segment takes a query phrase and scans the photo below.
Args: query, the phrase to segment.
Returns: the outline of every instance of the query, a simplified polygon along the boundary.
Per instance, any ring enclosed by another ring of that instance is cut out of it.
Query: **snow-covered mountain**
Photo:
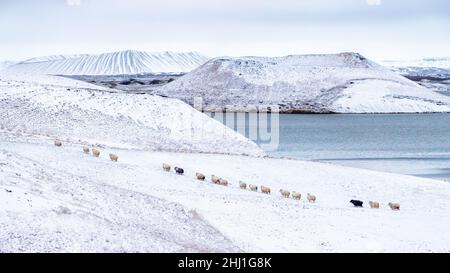
[[[195,52],[180,53],[172,52],[160,52],[154,53],[129,50],[125,51],[95,55],[57,55],[34,58],[18,63],[7,68],[6,72],[16,73],[39,74],[78,75],[110,75],[127,74],[173,72],[177,73],[182,72],[188,72],[196,68],[207,61],[207,57]]]
[[[418,83],[420,85],[450,97],[450,58],[428,58],[426,59],[408,61],[384,61],[383,64],[389,67],[392,71]]]
[[[442,58],[428,58],[413,60],[387,60],[382,62],[382,64],[386,66],[399,67],[419,67],[428,68],[432,67],[439,68],[444,68],[450,69],[450,57],[446,58]]]
[[[181,99],[186,102],[192,104],[194,97],[203,97],[204,111],[217,111],[225,108],[240,111],[245,111],[247,107],[266,105],[279,105],[281,112],[319,112],[358,113],[414,112],[433,112],[450,111],[450,98],[431,91],[371,61],[356,53],[343,53],[327,55],[296,55],[273,58],[264,57],[216,58],[211,60],[202,66],[175,81],[164,86],[157,90],[157,94]]]
[[[427,58],[425,59],[416,60],[408,61],[383,61],[382,63],[386,66],[390,67],[392,71],[393,71],[414,80],[430,79],[435,80],[441,80],[450,79],[450,58]]]

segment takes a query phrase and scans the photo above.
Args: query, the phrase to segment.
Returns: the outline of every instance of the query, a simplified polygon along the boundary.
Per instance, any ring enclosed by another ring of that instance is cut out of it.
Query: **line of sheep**
[[[292,194],[289,190],[280,189],[280,193],[283,197],[287,198],[291,197],[296,200],[301,200],[301,196],[302,196],[300,192],[292,191]],[[229,185],[228,181],[222,178],[218,177],[213,174],[211,177],[211,182],[218,185],[227,186]],[[387,205],[393,210],[400,210],[400,204],[391,202]],[[357,200],[351,200],[350,202],[356,207],[363,207],[363,201]],[[380,208],[379,202],[373,201],[369,201],[370,208],[376,209]],[[265,186],[261,186],[260,189],[262,193],[267,194],[271,194],[271,189]],[[316,202],[316,196],[309,193],[307,195],[307,200],[310,202]],[[248,187],[252,192],[258,192],[258,185],[249,184]],[[100,152],[97,148],[92,148],[92,153],[94,157],[100,157]],[[205,181],[206,178],[204,174],[196,173],[196,177],[198,180]],[[184,174],[184,169],[177,167],[173,168],[177,174],[182,175]],[[115,154],[110,153],[109,156],[112,161],[117,162],[119,157]],[[163,168],[166,172],[170,172],[171,168],[170,164],[163,163]],[[247,188],[247,184],[239,180],[239,187],[244,190],[248,189]],[[83,152],[87,154],[91,151],[89,147],[83,146]],[[62,142],[57,139],[54,143],[55,146],[60,147],[62,146]]]
[[[93,156],[98,158],[99,156],[100,158],[100,150],[96,149],[97,148],[92,148],[92,151]],[[110,153],[109,156],[111,160],[112,161],[117,162],[119,157],[115,154]],[[89,154],[91,151],[91,149],[88,147],[84,146],[83,148],[83,152],[87,154]],[[58,140],[57,139],[54,143],[55,146],[60,147],[62,146],[62,142]]]
[[[280,193],[283,197],[287,198],[291,197],[296,200],[301,200],[301,196],[302,196],[300,192],[292,191],[292,194],[289,190],[280,189]],[[228,181],[213,174],[211,177],[211,182],[215,184],[224,186],[228,186]],[[356,207],[363,207],[363,201],[357,200],[351,200],[350,202]],[[376,209],[380,208],[379,202],[373,201],[369,201],[370,208]],[[400,204],[396,203],[388,203],[389,207],[393,210],[400,210]],[[271,189],[265,186],[261,186],[260,189],[262,193],[267,194],[271,194]],[[309,193],[307,195],[307,200],[310,202],[316,202],[316,196]],[[198,180],[205,181],[206,177],[204,174],[196,172],[196,177]],[[252,192],[258,192],[258,185],[249,184],[248,187]],[[163,163],[163,170],[167,172],[171,172],[171,167],[169,164]],[[177,167],[173,168],[177,174],[182,175],[184,174],[184,169]],[[247,184],[239,180],[239,187],[244,190],[248,189],[247,188]]]
[[[280,189],[281,195],[286,198],[290,198],[291,197],[296,200],[301,200],[301,193],[293,191],[292,193],[286,190]],[[211,177],[211,182],[218,185],[227,186],[229,185],[228,181],[213,174]],[[240,189],[246,190],[247,188],[254,192],[258,192],[258,185],[249,184],[239,181],[239,185]],[[271,194],[271,188],[264,186],[260,186],[261,193],[267,194]],[[310,202],[316,202],[316,196],[308,193],[307,196],[307,200]],[[206,176],[200,173],[196,173],[196,178],[199,180],[204,181],[206,180]],[[171,168],[170,164],[163,163],[163,170],[170,173]],[[184,174],[184,170],[176,166],[174,169],[176,173],[180,175]]]

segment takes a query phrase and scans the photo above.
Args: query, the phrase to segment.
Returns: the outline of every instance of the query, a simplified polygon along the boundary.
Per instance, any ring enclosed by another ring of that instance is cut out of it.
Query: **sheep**
[[[400,204],[396,203],[390,203],[388,204],[391,209],[394,210],[400,210]]]
[[[205,179],[205,175],[202,174],[197,172],[196,175],[197,179],[200,180],[204,181]]]
[[[288,198],[290,197],[290,192],[286,190],[280,189],[280,192],[283,197]]]
[[[89,154],[90,153],[90,149],[88,147],[84,146],[83,148],[83,152],[87,154]]]
[[[212,175],[211,178],[212,183],[216,184],[220,184],[220,178],[214,175]]]
[[[271,194],[271,189],[269,187],[261,186],[261,192],[265,194]]]
[[[219,180],[219,184],[223,186],[228,186],[228,181],[224,179],[220,178]]]
[[[170,172],[171,168],[171,166],[169,164],[163,163],[163,170],[167,172]]]
[[[351,200],[350,203],[351,203],[356,207],[363,207],[363,201],[357,200]]]
[[[258,190],[258,186],[250,184],[249,187],[251,191],[257,192]]]
[[[292,194],[292,198],[296,200],[300,200],[301,198],[301,193],[293,191]]]
[[[109,154],[109,156],[111,160],[112,161],[113,161],[117,162],[118,160],[118,156],[114,154]]]
[[[94,157],[99,157],[100,155],[100,151],[94,148],[92,150],[92,155],[93,153]]]
[[[309,202],[313,202],[313,204],[316,200],[316,196],[315,195],[311,195],[309,192],[307,195],[307,199]]]
[[[184,170],[182,168],[176,167],[174,169],[177,174],[182,175],[184,174]]]
[[[58,147],[61,147],[62,146],[62,142],[58,140],[55,140],[54,145]]]
[[[241,181],[240,180],[239,185],[240,188],[245,190],[247,188],[247,184]]]
[[[378,208],[380,207],[379,202],[373,201],[369,201],[369,204],[371,208],[379,209]]]

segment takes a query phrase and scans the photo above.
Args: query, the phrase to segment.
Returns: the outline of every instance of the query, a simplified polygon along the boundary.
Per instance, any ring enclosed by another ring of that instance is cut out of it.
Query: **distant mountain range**
[[[450,69],[450,57],[444,58],[446,57],[442,58],[428,58],[412,60],[404,60],[400,61],[396,60],[387,60],[382,62],[383,65],[393,67],[417,67],[428,68],[432,67],[446,69]]]
[[[439,80],[443,80],[450,79],[450,58],[427,58],[423,59],[408,61],[385,61],[381,63],[386,66],[390,67],[393,71],[411,79],[419,81],[423,79]]]
[[[4,70],[8,72],[17,73],[46,74],[69,75],[111,75],[128,74],[151,73],[172,73],[188,72],[196,68],[207,61],[208,57],[195,52],[178,53],[174,52],[155,52],[157,53],[129,50],[118,52],[95,55],[56,55],[34,58],[24,61],[16,63],[3,64]]]

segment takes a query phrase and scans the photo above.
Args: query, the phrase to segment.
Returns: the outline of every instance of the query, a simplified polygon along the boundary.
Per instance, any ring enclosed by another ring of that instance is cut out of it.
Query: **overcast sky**
[[[289,54],[328,53],[355,51],[375,60],[450,56],[450,1],[445,0],[258,0],[52,0],[0,0],[0,60],[20,60],[32,57],[55,54],[99,53],[128,49],[155,51],[198,51],[211,57],[226,55],[234,56],[252,55],[280,56]]]

